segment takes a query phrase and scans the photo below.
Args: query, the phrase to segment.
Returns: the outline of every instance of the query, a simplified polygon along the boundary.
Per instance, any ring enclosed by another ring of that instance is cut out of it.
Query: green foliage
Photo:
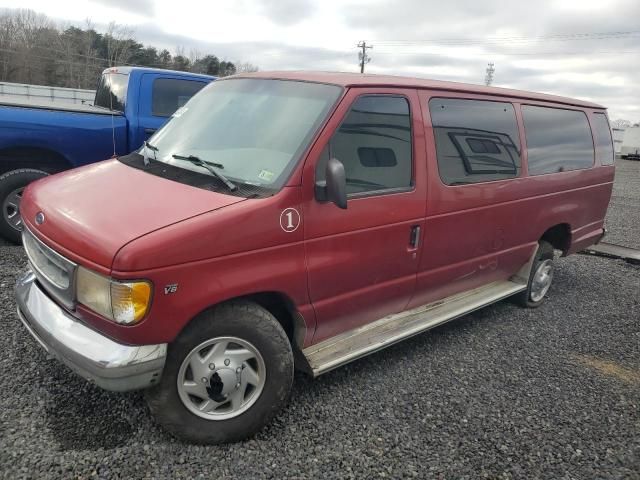
[[[169,69],[220,76],[236,74],[236,65],[232,62],[225,61],[210,53],[202,57],[197,53],[186,56],[180,47],[173,56],[166,48],[160,51],[154,46],[148,46],[136,41],[132,31],[111,23],[105,33],[98,33],[89,22],[84,29],[74,26],[59,29],[46,17],[29,10],[0,10],[0,81],[40,84],[78,88],[94,88],[102,70],[111,66],[130,65]]]

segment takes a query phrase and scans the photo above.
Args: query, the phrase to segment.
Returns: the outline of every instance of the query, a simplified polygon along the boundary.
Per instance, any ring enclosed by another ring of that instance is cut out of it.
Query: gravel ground
[[[446,479],[509,478],[588,479],[603,478],[640,479],[640,268],[621,261],[580,255],[558,260],[556,278],[547,302],[537,310],[523,310],[505,301],[313,380],[297,373],[291,403],[274,423],[250,441],[216,448],[185,445],[168,436],[153,422],[139,393],[111,394],[91,386],[54,361],[47,360],[41,348],[28,335],[16,317],[12,289],[16,273],[26,264],[20,248],[3,245],[0,249],[0,397],[0,474],[5,478],[244,478],[323,477],[327,478],[412,477]],[[640,235],[640,163],[620,162],[609,222],[610,240],[637,246]]]

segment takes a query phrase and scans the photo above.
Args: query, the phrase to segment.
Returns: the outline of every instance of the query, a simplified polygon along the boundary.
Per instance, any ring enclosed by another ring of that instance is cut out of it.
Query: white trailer
[[[621,157],[623,158],[640,160],[640,126],[635,126],[633,127],[629,127],[625,129],[623,140],[620,152]]]
[[[618,128],[614,127],[613,129],[612,127],[612,134],[615,154],[617,155],[620,154],[622,146],[624,135],[625,128]]]

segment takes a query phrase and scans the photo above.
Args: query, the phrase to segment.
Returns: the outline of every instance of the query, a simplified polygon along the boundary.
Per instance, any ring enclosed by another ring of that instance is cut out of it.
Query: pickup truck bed
[[[104,108],[91,105],[92,104],[80,104],[57,102],[42,99],[18,97],[14,95],[0,95],[0,106],[17,107],[37,109],[52,110],[83,113],[91,113],[105,115],[119,114],[119,112],[112,112]]]
[[[137,148],[168,120],[175,110],[183,105],[189,98],[215,78],[186,72],[134,67],[115,67],[104,70],[92,105],[55,102],[46,98],[0,95],[0,206],[2,210],[0,217],[0,236],[19,243],[22,224],[19,212],[21,193],[28,183],[44,176],[78,166],[129,153]]]

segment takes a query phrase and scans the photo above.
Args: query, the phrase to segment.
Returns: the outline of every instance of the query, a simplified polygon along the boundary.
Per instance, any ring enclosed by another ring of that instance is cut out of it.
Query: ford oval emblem
[[[35,217],[35,222],[37,225],[41,225],[43,224],[45,220],[45,216],[43,212],[38,212]]]

